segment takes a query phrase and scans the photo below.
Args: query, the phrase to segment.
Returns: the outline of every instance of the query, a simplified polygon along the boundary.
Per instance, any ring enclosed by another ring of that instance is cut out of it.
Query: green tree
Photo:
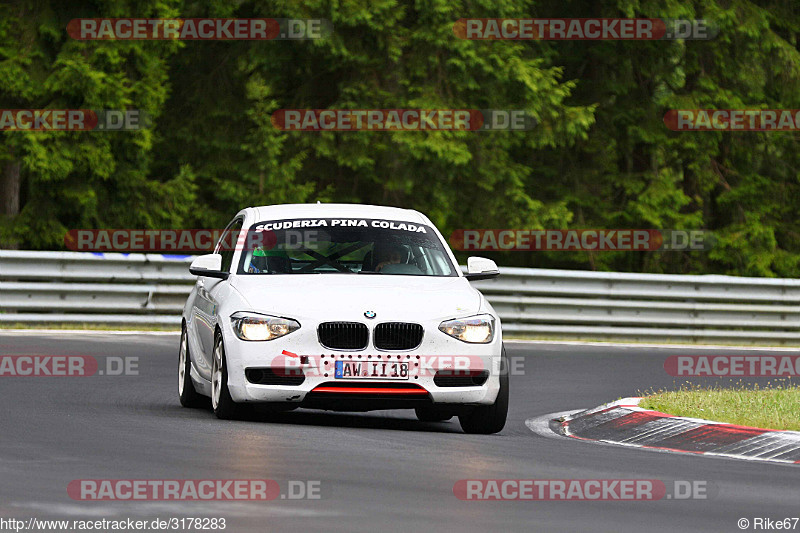
[[[181,172],[171,176],[152,176],[149,171],[152,160],[153,131],[145,129],[140,131],[108,132],[3,132],[0,160],[3,170],[3,219],[0,241],[13,246],[20,242],[26,247],[39,248],[61,247],[67,228],[100,227],[138,227],[180,223],[194,203],[194,189],[191,172]],[[178,50],[178,43],[161,41],[78,41],[67,36],[66,27],[71,19],[81,17],[122,17],[134,12],[143,17],[175,17],[179,3],[168,0],[143,3],[109,0],[82,4],[75,3],[24,1],[0,6],[0,100],[2,108],[126,110],[137,109],[157,120],[169,90],[166,68],[166,59]]]
[[[209,188],[208,209],[220,224],[242,205],[314,200],[376,203],[412,207],[425,211],[446,231],[476,224],[544,225],[568,222],[570,214],[562,201],[542,202],[526,186],[533,169],[517,160],[519,154],[536,148],[568,145],[584,135],[592,121],[591,107],[564,105],[575,83],[562,79],[561,71],[526,43],[471,42],[455,38],[452,24],[465,13],[516,17],[525,15],[528,5],[513,3],[472,8],[470,3],[440,1],[418,4],[389,1],[333,6],[323,1],[244,3],[234,9],[198,4],[186,8],[190,16],[325,18],[333,23],[335,34],[324,40],[233,43],[211,43],[205,48],[184,49],[172,62],[174,92],[170,102],[183,110],[164,122],[164,172],[182,162],[194,168],[201,190]],[[549,125],[531,132],[499,133],[451,132],[278,132],[270,122],[270,113],[279,108],[319,108],[526,109]]]

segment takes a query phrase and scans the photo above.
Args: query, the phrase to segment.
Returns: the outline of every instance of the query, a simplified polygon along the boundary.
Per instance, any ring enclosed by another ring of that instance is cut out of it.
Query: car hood
[[[415,321],[461,317],[480,312],[481,296],[464,277],[427,277],[415,276],[340,274],[305,274],[301,275],[239,275],[231,277],[231,284],[251,306],[250,310],[280,316],[321,321],[335,320],[354,321],[364,321],[367,310],[374,312],[378,321]]]

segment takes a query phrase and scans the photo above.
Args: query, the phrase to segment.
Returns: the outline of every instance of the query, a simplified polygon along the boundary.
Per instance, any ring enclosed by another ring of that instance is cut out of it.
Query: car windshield
[[[292,274],[353,273],[385,275],[458,276],[436,232],[429,226],[410,222],[375,219],[339,219],[317,218],[268,221],[253,224],[247,235],[248,245],[244,247],[238,274]]]

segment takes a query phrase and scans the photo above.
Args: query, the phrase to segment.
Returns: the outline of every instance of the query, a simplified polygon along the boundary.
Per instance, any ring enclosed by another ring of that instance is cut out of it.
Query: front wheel
[[[232,400],[228,387],[228,377],[227,364],[223,342],[221,334],[217,333],[215,340],[212,365],[212,393],[211,397],[213,410],[218,419],[233,419],[238,417],[241,413],[241,406]]]
[[[478,406],[473,410],[466,414],[459,416],[459,422],[464,432],[470,434],[492,434],[501,431],[504,427],[506,422],[509,402],[509,367],[505,348],[503,345],[501,358],[500,381],[500,388],[494,404],[490,405]]]
[[[191,359],[188,344],[188,334],[185,325],[182,329],[179,356],[178,383],[179,400],[183,407],[200,407],[205,403],[203,397],[197,393],[192,382],[190,373],[191,367]]]

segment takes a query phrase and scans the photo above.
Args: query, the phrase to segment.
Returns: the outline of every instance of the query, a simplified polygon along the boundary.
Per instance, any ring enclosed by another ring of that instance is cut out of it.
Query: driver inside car
[[[248,271],[250,273],[268,273],[272,274],[279,273],[291,273],[291,265],[290,260],[285,251],[279,250],[266,250],[262,247],[258,247],[253,252]]]
[[[379,254],[375,254],[378,262],[375,268],[375,272],[380,272],[386,265],[398,264],[404,261],[408,254],[406,249],[400,245],[393,244],[386,247]]]

